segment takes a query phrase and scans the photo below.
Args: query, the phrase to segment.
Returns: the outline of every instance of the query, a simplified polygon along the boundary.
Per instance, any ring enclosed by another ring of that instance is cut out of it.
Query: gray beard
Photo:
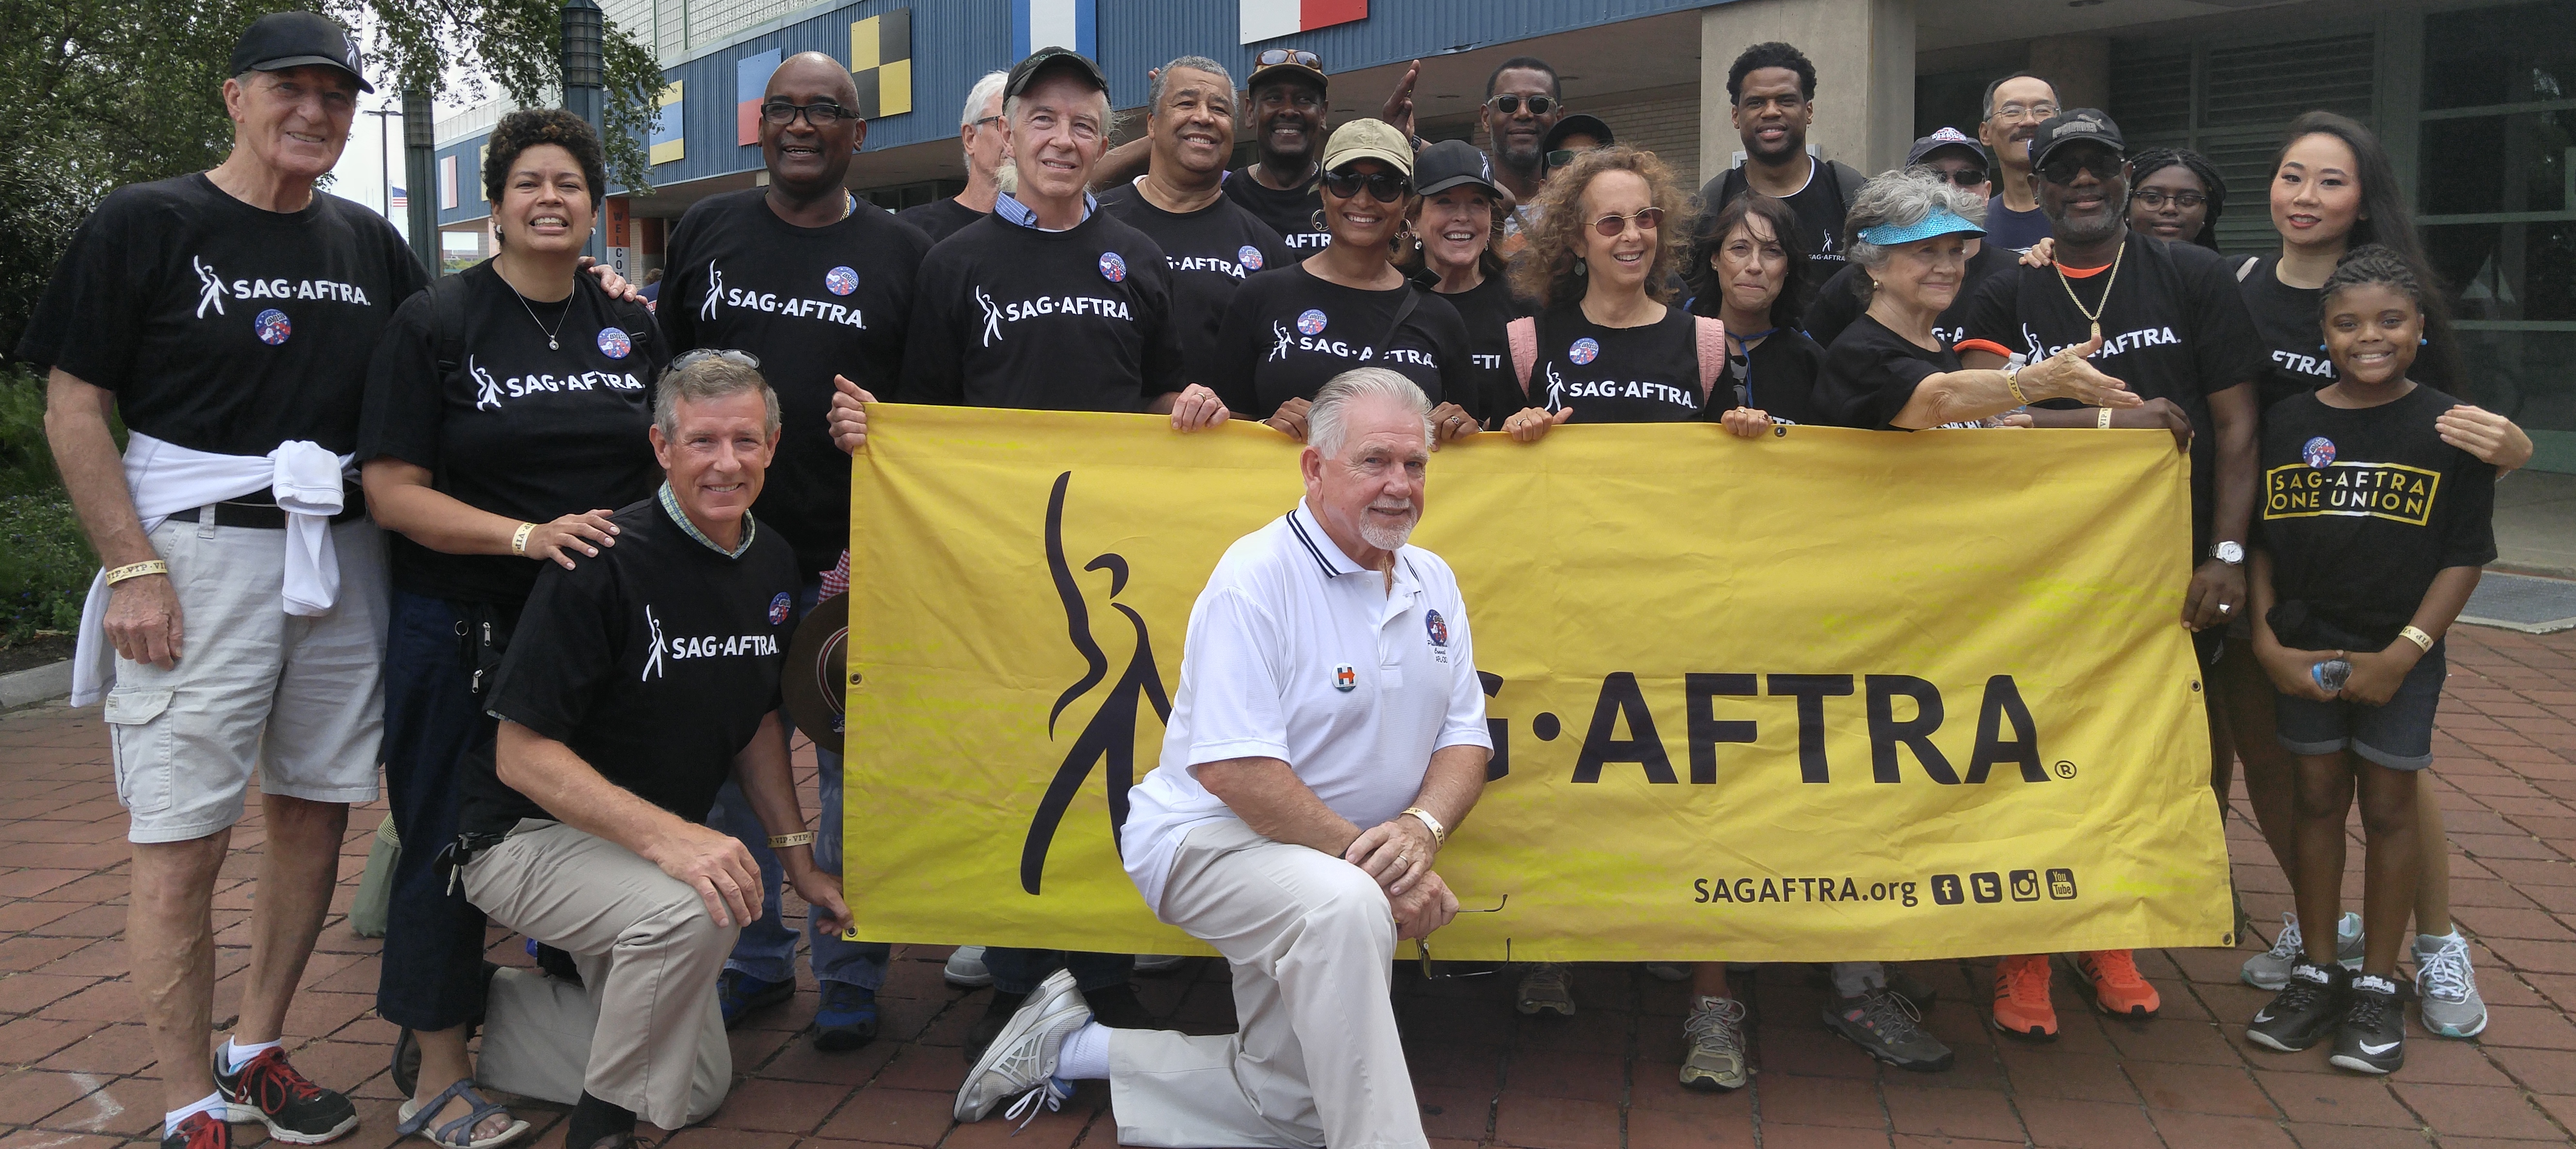
[[[1417,519],[1401,527],[1384,527],[1373,524],[1363,524],[1360,529],[1361,536],[1371,547],[1394,552],[1405,545],[1414,526],[1419,521]]]

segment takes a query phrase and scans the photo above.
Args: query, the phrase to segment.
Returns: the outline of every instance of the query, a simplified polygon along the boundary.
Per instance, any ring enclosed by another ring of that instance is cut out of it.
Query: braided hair
[[[2415,376],[2456,395],[2463,377],[2457,341],[2441,307],[2442,299],[2426,286],[2434,281],[2412,257],[2395,247],[2373,243],[2349,248],[2320,289],[2320,320],[2328,303],[2342,291],[2362,285],[2382,285],[2409,297],[2424,319],[2426,344],[2417,351]]]
[[[2226,192],[2224,180],[2215,168],[2205,157],[2190,149],[2154,148],[2140,151],[2131,158],[2133,172],[2130,184],[2132,190],[2154,172],[2179,164],[2191,172],[2204,188],[2207,209],[2202,231],[2191,241],[2213,250],[2218,249],[2216,228],[2224,207]]]

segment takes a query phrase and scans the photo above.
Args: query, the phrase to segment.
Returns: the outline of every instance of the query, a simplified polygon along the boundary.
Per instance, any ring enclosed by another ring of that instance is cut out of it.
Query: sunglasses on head
[[[1594,221],[1593,227],[1601,235],[1608,238],[1616,238],[1625,233],[1631,221],[1642,232],[1653,232],[1658,230],[1664,214],[1661,208],[1648,207],[1630,216],[1607,214]]]
[[[1531,116],[1544,115],[1554,107],[1557,101],[1552,97],[1544,95],[1524,97],[1513,94],[1503,94],[1491,98],[1488,102],[1498,113],[1508,116],[1519,114],[1525,102]]]
[[[1404,197],[1409,192],[1409,182],[1406,177],[1384,172],[1364,174],[1355,172],[1335,171],[1323,175],[1323,183],[1334,196],[1344,199],[1356,198],[1364,189],[1373,200],[1384,203],[1392,203]]]
[[[1266,67],[1287,64],[1296,64],[1322,71],[1320,57],[1309,51],[1290,49],[1271,49],[1263,51],[1256,56],[1256,67]]]
[[[2048,182],[2061,185],[2073,182],[2079,171],[2088,172],[2099,180],[2108,181],[2118,177],[2124,164],[2123,157],[2110,152],[2095,150],[2077,153],[2053,155],[2040,165],[2040,172]]]

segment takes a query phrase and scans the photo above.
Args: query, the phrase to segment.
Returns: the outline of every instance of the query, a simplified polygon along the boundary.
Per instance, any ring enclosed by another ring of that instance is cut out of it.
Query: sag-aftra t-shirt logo
[[[2402,464],[2335,460],[2331,441],[2311,440],[2301,462],[2279,465],[2266,472],[2263,517],[2266,521],[2327,516],[2376,518],[2417,526],[2427,526],[2436,505],[2442,475],[2438,471]]]
[[[674,662],[691,659],[776,656],[781,651],[776,635],[765,633],[666,637],[650,604],[644,607],[649,647],[639,681],[651,681],[664,676],[667,660]]]
[[[324,279],[240,278],[228,280],[201,257],[191,256],[191,266],[199,282],[198,300],[194,317],[201,320],[216,317],[232,318],[235,313],[227,310],[226,301],[293,300],[335,302],[364,307],[371,301],[358,285]],[[293,325],[289,317],[276,307],[264,307],[247,316],[256,337],[272,347],[286,343],[292,337]]]

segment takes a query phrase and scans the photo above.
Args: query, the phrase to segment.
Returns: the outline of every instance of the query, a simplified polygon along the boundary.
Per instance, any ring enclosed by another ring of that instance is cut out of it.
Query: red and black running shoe
[[[229,1107],[229,1120],[237,1122],[257,1121],[265,1125],[274,1139],[295,1144],[321,1144],[345,1135],[356,1127],[360,1120],[352,1103],[344,1095],[317,1087],[290,1065],[282,1048],[264,1050],[232,1074],[225,1071],[223,1051],[215,1053],[214,1074],[221,1095]],[[187,1149],[200,1149],[192,1143]]]
[[[232,1142],[229,1127],[218,1113],[201,1111],[190,1115],[181,1121],[176,1132],[166,1135],[161,1143],[162,1149],[231,1149]]]

